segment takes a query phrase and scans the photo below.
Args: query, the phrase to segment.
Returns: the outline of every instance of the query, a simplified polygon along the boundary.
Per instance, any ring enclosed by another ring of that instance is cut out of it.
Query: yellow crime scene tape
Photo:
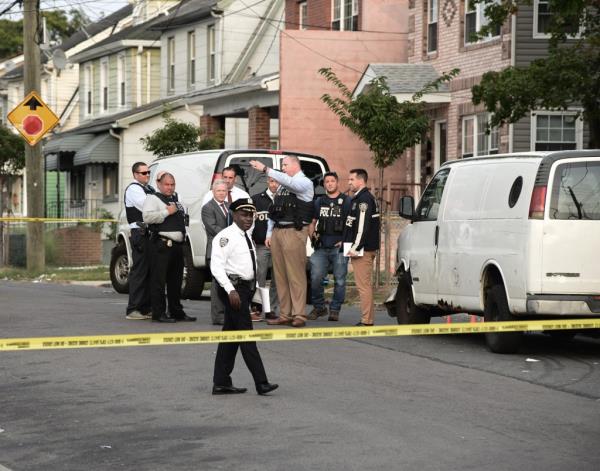
[[[391,325],[356,327],[307,328],[295,329],[228,331],[175,332],[167,333],[136,333],[112,335],[73,336],[57,337],[19,338],[0,339],[0,351],[68,349],[145,346],[194,344],[210,344],[224,342],[311,340],[427,335],[454,334],[477,334],[489,332],[541,331],[549,330],[592,329],[600,329],[600,319],[563,319],[559,320],[546,320],[480,323]]]
[[[49,218],[27,217],[0,217],[0,222],[78,222],[91,223],[96,222],[117,223],[118,221],[114,219],[90,218]]]

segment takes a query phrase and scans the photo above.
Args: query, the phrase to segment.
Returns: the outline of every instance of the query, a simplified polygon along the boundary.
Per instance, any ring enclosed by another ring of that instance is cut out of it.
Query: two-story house
[[[45,152],[49,166],[58,165],[69,170],[69,189],[72,200],[81,202],[87,215],[102,207],[116,216],[120,209],[122,192],[131,179],[131,165],[137,161],[151,162],[155,157],[143,149],[140,139],[163,125],[163,113],[167,108],[173,118],[202,126],[208,134],[224,129],[229,147],[268,147],[270,143],[270,128],[277,117],[278,93],[278,51],[279,22],[283,16],[283,0],[271,0],[259,5],[246,6],[242,1],[188,0],[174,3],[161,15],[133,25],[81,52],[73,58],[80,65],[80,110],[81,124],[76,128],[60,134],[47,144]]]
[[[113,213],[118,212],[119,176],[119,159],[121,152],[121,139],[119,133],[111,130],[114,119],[155,101],[160,98],[160,33],[151,30],[151,25],[162,19],[159,14],[177,6],[177,1],[137,1],[130,11],[130,21],[128,26],[115,31],[74,54],[69,60],[78,65],[78,111],[79,125],[55,134],[45,145],[46,169],[59,175],[66,173],[66,195],[56,209],[56,215],[96,216],[101,208]],[[54,204],[47,201],[48,213],[53,213]]]
[[[425,98],[431,118],[431,128],[426,140],[410,152],[407,179],[414,179],[415,183],[424,185],[445,160],[496,153],[541,150],[577,149],[585,146],[585,127],[581,119],[575,119],[576,106],[570,111],[557,112],[538,109],[516,123],[486,132],[489,116],[482,106],[473,106],[471,88],[480,81],[483,74],[491,70],[501,70],[509,66],[527,66],[534,60],[546,56],[548,49],[547,21],[550,13],[547,1],[534,0],[531,5],[520,4],[518,12],[500,28],[495,29],[482,39],[475,34],[487,23],[483,4],[472,5],[466,0],[410,0],[409,5],[409,35],[408,52],[409,64],[388,64],[384,67],[373,63],[372,68],[379,69],[377,74],[395,77],[392,90],[399,97],[408,96],[433,78],[454,68],[460,68],[460,75],[431,100]]]
[[[74,55],[109,36],[128,24],[133,9],[130,4],[92,24],[87,25],[59,44],[50,45],[42,50],[41,57],[42,66],[39,92],[44,100],[60,119],[55,132],[75,127],[79,124],[78,105],[79,70],[78,65],[71,60]],[[5,62],[9,69],[1,77],[3,93],[0,99],[4,101],[1,112],[4,116],[24,99],[24,83],[22,57]],[[46,199],[54,205],[57,200],[63,200],[65,196],[65,176],[54,172],[46,173]],[[26,192],[23,187],[22,175],[13,177],[13,184],[17,189],[12,192],[16,195],[10,200],[20,202],[13,205],[12,212],[19,213],[26,210]]]

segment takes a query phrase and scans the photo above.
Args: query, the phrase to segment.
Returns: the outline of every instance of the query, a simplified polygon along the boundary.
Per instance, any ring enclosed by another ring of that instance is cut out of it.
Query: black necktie
[[[256,260],[254,250],[254,248],[250,239],[245,231],[244,232],[245,238],[250,251],[250,253],[252,261],[254,277],[254,280],[256,280]]]

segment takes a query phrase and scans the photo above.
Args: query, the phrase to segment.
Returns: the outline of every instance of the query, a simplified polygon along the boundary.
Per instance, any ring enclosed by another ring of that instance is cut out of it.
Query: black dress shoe
[[[265,395],[272,391],[273,391],[278,388],[278,384],[274,384],[266,382],[267,383],[261,383],[256,385],[256,389],[258,394],[261,395]]]
[[[245,388],[237,388],[233,386],[221,386],[213,385],[212,394],[215,395],[237,394],[241,394],[246,392],[248,390]]]
[[[358,322],[358,323],[354,325],[359,326],[372,326],[375,324],[367,324],[360,322]]]
[[[171,323],[175,323],[176,322],[175,319],[165,315],[162,316],[158,318],[154,318],[153,317],[152,322]]]
[[[175,320],[178,322],[193,322],[197,320],[197,318],[195,317],[189,316],[185,314],[183,316],[175,317]]]
[[[216,325],[223,326],[224,324],[224,322],[220,321],[214,321],[213,320],[212,325]]]

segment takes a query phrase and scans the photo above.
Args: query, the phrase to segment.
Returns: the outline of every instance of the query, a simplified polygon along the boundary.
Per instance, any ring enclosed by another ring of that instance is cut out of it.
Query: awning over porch
[[[59,152],[71,152],[75,153],[88,144],[94,139],[94,134],[82,133],[84,134],[68,134],[64,136],[57,135],[46,143],[43,148],[43,152],[45,155],[50,154],[55,154]]]
[[[411,100],[413,95],[425,86],[441,76],[431,64],[416,64],[392,63],[390,64],[369,64],[363,74],[354,91],[353,95],[357,96],[361,94],[373,79],[380,77],[385,77],[391,93],[399,102]],[[440,85],[438,90],[423,94],[422,101],[431,104],[437,104],[450,103],[451,99],[450,88],[446,82]]]
[[[96,163],[119,163],[119,141],[108,133],[103,133],[98,135],[87,145],[79,150],[74,156],[73,165],[78,166]]]

